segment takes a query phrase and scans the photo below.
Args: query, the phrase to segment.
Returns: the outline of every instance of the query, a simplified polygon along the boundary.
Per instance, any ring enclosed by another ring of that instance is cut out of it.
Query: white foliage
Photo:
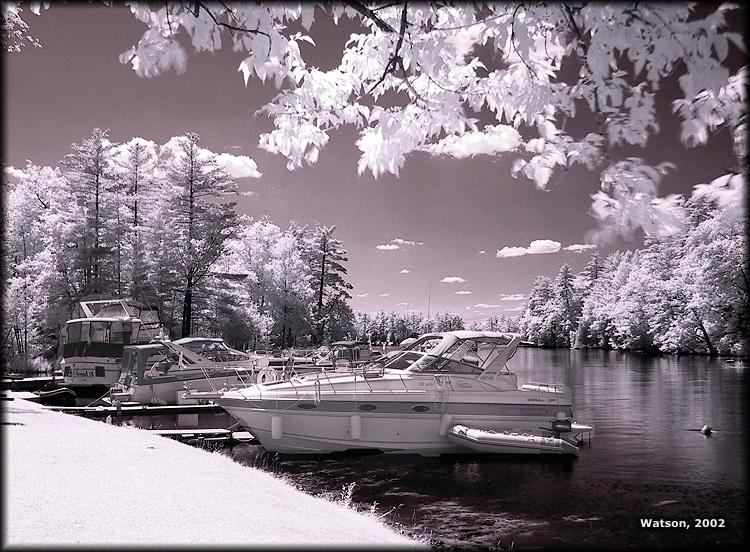
[[[727,32],[727,14],[738,7],[722,3],[698,18],[691,4],[526,4],[385,4],[370,12],[350,6],[234,3],[169,3],[157,10],[135,2],[129,4],[134,18],[148,26],[140,40],[119,58],[141,76],[150,77],[187,68],[187,54],[176,38],[187,37],[193,50],[214,52],[228,46],[245,56],[238,68],[246,85],[250,79],[271,80],[280,91],[263,110],[273,121],[273,129],[259,137],[260,147],[286,157],[289,171],[317,161],[333,130],[352,125],[358,132],[358,174],[399,175],[410,153],[420,151],[461,157],[514,153],[512,176],[529,178],[540,188],[548,187],[558,169],[578,162],[593,170],[603,161],[606,145],[646,146],[648,139],[660,130],[655,118],[654,95],[666,77],[678,75],[681,97],[672,98],[675,112],[684,122],[680,138],[688,146],[705,143],[712,132],[726,125],[732,129],[738,160],[745,158],[745,68],[730,76],[726,66],[731,47],[745,49],[741,34]],[[644,192],[596,196],[592,209],[599,217],[622,218],[626,232],[644,222],[650,233],[674,229],[678,218],[672,200]],[[307,33],[321,13],[337,22],[343,17],[356,19],[362,31],[352,34],[342,50],[339,63],[326,71],[306,64],[304,52],[315,44]],[[564,123],[586,108],[598,117],[602,127],[582,137],[566,131]],[[578,74],[570,78],[559,74],[564,62],[574,64]],[[22,27],[17,3],[10,10],[16,31]],[[478,129],[477,120],[488,113],[494,118]]]

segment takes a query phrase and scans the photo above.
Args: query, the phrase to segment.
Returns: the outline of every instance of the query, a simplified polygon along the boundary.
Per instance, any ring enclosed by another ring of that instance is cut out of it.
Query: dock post
[[[177,427],[188,427],[195,428],[199,427],[199,414],[177,414]],[[176,392],[176,405],[198,404],[198,400],[184,397],[186,390],[182,389]]]

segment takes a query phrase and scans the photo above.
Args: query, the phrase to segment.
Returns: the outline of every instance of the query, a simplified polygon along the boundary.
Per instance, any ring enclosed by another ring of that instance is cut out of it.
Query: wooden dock
[[[74,414],[94,418],[119,417],[167,415],[211,413],[220,413],[225,411],[217,404],[194,404],[190,405],[124,405],[118,406],[76,407],[70,407],[48,406],[47,409],[70,414]]]
[[[57,385],[64,385],[64,379],[60,374],[53,376],[23,377],[15,377],[3,376],[0,380],[0,390],[23,391],[37,391],[50,384]]]
[[[244,431],[233,431],[230,429],[173,429],[167,430],[157,429],[147,430],[155,434],[188,443],[193,444],[219,444],[227,446],[234,446],[240,444],[260,445],[260,442],[251,433]]]

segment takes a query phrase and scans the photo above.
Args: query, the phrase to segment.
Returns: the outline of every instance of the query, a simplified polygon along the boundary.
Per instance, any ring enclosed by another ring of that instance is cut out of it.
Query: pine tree
[[[334,309],[342,302],[352,298],[349,292],[353,286],[344,279],[347,273],[347,268],[342,264],[348,261],[347,254],[340,240],[333,237],[335,226],[324,226],[316,222],[314,230],[309,235],[304,237],[304,248],[315,294],[315,302],[312,309],[313,317],[316,326],[316,343],[320,343],[323,339],[328,327],[336,323],[332,317]]]
[[[84,276],[83,294],[103,295],[112,293],[112,281],[116,271],[113,260],[112,243],[107,240],[105,234],[106,222],[115,218],[113,211],[118,207],[114,195],[116,184],[111,168],[114,144],[109,140],[109,131],[96,128],[88,138],[72,145],[73,153],[66,155],[63,164],[69,168],[65,174],[68,185],[85,213],[85,225],[80,245],[79,258]]]
[[[175,226],[179,235],[179,250],[178,263],[184,291],[182,306],[182,336],[191,335],[193,294],[196,287],[223,253],[225,240],[231,236],[236,227],[235,202],[227,201],[229,197],[237,194],[237,186],[232,178],[219,166],[215,154],[199,147],[200,137],[194,133],[189,133],[184,136],[173,138],[163,148],[163,167],[166,179],[173,188],[174,214],[167,223]]]

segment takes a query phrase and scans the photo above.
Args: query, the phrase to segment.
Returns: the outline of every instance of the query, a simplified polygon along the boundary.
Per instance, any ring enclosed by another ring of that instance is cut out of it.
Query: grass
[[[354,498],[354,492],[357,482],[351,482],[342,486],[338,492],[325,491],[316,495],[321,498],[380,521],[398,533],[419,543],[432,547],[436,544],[431,533],[414,531],[403,524],[391,520],[387,518],[394,512],[395,508],[384,512],[379,512],[377,500],[368,505],[356,502]],[[293,479],[289,475],[282,473],[280,469],[279,453],[264,452],[254,457],[252,467],[266,471],[298,490],[307,494],[311,494],[303,485]],[[217,449],[216,453],[227,456],[236,462],[229,451]]]

